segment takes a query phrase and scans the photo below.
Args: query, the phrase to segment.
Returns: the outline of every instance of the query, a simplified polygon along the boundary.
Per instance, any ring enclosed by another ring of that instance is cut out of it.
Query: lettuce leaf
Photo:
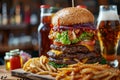
[[[76,43],[80,41],[77,37],[76,39],[72,40],[72,43]]]
[[[61,33],[57,33],[56,37],[56,41],[58,41],[62,43],[63,44],[67,44],[65,45],[70,44],[71,44],[71,40],[70,42],[68,35],[68,31],[64,31]]]
[[[60,68],[65,67],[68,65],[66,64],[58,64],[52,61],[48,61],[50,62],[48,64],[56,68]]]
[[[92,33],[84,32],[80,35],[79,40],[83,41],[81,40],[88,40],[92,39],[92,38],[94,34]]]
[[[79,42],[79,41],[88,40],[92,39],[94,34],[93,33],[83,32],[80,36],[75,39],[70,41],[69,37],[68,36],[68,31],[64,31],[61,33],[57,33],[56,36],[56,41],[61,42],[63,44],[68,45],[72,43],[73,44]]]

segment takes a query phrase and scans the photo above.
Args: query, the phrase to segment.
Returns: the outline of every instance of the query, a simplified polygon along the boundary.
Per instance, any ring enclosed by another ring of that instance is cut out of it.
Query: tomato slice
[[[62,46],[65,45],[60,42],[54,41],[53,44],[58,46]]]
[[[86,41],[82,41],[78,44],[85,44],[91,46],[93,46],[95,44],[95,40],[84,40]]]
[[[81,41],[75,45],[83,45],[94,46],[95,44],[95,40],[84,40],[86,41]],[[54,41],[53,44],[58,46],[62,46],[65,45],[60,42]]]

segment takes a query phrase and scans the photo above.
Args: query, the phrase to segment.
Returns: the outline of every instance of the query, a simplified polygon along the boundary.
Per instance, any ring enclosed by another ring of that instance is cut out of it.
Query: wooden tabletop
[[[11,72],[10,71],[6,71],[5,68],[5,66],[4,65],[0,66],[0,80],[2,80],[4,76],[4,80],[8,79],[11,80],[19,80],[21,78],[11,76]]]

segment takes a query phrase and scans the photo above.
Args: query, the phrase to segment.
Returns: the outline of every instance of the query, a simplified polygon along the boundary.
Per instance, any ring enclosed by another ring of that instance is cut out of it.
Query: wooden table
[[[5,77],[5,80],[7,79],[8,80],[19,80],[21,78],[11,76],[11,72],[10,71],[6,71],[5,68],[4,64],[3,66],[0,66],[0,80],[3,78],[1,77]]]

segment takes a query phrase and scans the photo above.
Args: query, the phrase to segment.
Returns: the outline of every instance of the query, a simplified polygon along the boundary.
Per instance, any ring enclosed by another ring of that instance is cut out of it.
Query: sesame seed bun
[[[94,17],[92,13],[86,9],[84,8],[69,7],[67,8],[63,8],[65,9],[60,10],[53,16],[52,20],[52,24],[55,26],[62,25],[60,26],[69,25],[79,24],[88,23],[93,23],[94,21]]]

